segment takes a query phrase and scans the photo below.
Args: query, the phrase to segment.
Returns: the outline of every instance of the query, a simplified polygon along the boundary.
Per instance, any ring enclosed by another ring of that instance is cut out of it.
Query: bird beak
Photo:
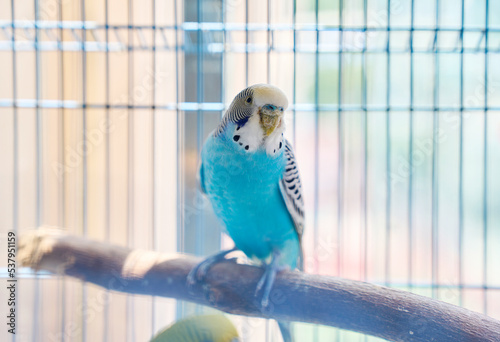
[[[281,121],[284,113],[283,107],[278,107],[271,104],[267,104],[259,108],[260,120],[261,126],[264,131],[266,136],[269,136],[275,129],[281,125]]]

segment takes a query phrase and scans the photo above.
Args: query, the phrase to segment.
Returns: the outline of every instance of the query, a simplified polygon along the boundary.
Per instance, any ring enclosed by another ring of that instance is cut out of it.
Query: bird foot
[[[192,292],[195,286],[203,281],[207,274],[209,269],[215,264],[225,259],[226,255],[236,250],[234,247],[233,249],[222,251],[214,255],[207,258],[194,267],[189,273],[186,280],[189,291]]]
[[[279,257],[279,253],[273,253],[273,258],[270,264],[266,266],[265,271],[263,275],[257,284],[256,290],[254,294],[257,298],[260,291],[263,290],[262,297],[260,302],[261,310],[266,309],[269,305],[269,299],[274,283],[276,276],[276,274],[283,270],[287,268],[287,266],[278,266]]]

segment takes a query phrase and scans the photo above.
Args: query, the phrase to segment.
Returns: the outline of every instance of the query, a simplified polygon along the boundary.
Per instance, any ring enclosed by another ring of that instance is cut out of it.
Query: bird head
[[[219,314],[213,314],[211,315],[202,315],[185,318],[164,329],[154,336],[150,342],[176,342],[180,341],[201,342],[238,342],[240,341],[238,333],[235,327],[227,317]]]
[[[284,113],[289,104],[286,96],[282,90],[272,85],[266,84],[255,84],[241,91],[233,100],[219,128],[219,132],[226,131],[232,135],[233,142],[239,145],[241,149],[247,152],[253,152],[259,149],[265,149],[269,155],[275,154],[283,148],[282,135],[285,129],[284,118]]]

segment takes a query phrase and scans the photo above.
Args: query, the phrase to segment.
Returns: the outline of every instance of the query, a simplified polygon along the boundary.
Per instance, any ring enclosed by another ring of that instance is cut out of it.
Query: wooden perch
[[[351,280],[293,272],[282,272],[277,277],[271,297],[271,304],[267,312],[261,312],[254,297],[254,289],[263,272],[260,268],[228,261],[221,262],[212,268],[205,280],[206,285],[189,292],[186,286],[186,275],[201,260],[187,255],[166,255],[150,251],[136,250],[110,245],[73,236],[64,235],[59,230],[41,229],[25,234],[21,237],[18,256],[22,264],[37,270],[44,270],[75,277],[115,291],[175,298],[209,306],[233,314],[321,324],[359,332],[383,338],[392,341],[500,341],[500,322],[484,315],[429,298],[402,291]]]

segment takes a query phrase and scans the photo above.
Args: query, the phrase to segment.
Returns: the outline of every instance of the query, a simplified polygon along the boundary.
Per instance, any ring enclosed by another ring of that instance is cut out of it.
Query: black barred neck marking
[[[239,93],[233,100],[231,104],[227,110],[224,116],[215,133],[215,137],[217,137],[223,133],[227,127],[229,122],[232,122],[237,124],[239,128],[243,127],[245,125],[255,109],[253,105],[253,92],[252,87],[248,87]]]

